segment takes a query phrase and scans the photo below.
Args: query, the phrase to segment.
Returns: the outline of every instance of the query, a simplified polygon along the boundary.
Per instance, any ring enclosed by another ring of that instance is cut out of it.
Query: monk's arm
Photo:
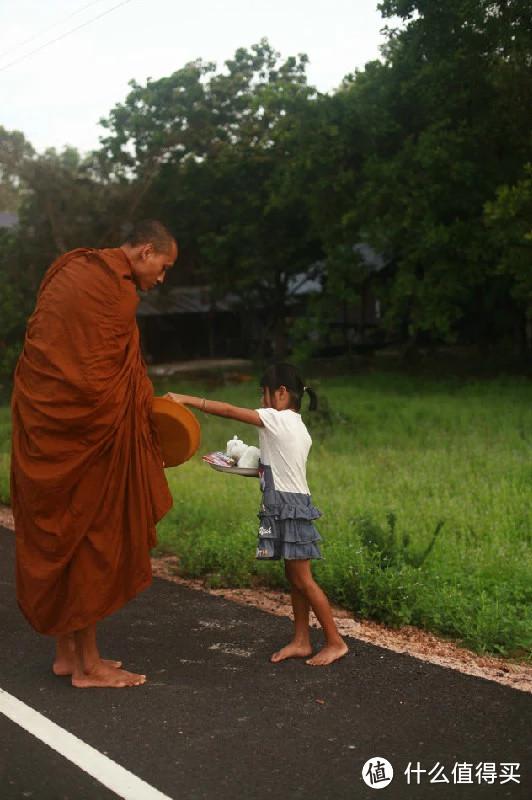
[[[257,411],[251,409],[239,407],[223,402],[169,392],[164,396],[174,401],[203,411],[210,414],[235,420],[241,422],[258,426],[263,428],[263,423]]]

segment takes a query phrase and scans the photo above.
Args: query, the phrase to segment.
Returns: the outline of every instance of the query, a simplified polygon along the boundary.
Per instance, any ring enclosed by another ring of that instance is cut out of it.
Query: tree
[[[486,225],[490,234],[490,240],[497,255],[495,270],[496,274],[505,278],[512,296],[520,312],[515,319],[515,336],[517,355],[524,355],[524,350],[532,350],[532,163],[525,166],[524,177],[512,186],[505,185],[498,189],[496,200],[485,204]]]
[[[21,266],[19,250],[18,234],[0,228],[0,318],[2,323],[0,330],[0,389],[4,382],[9,384],[13,369],[20,353],[26,325],[26,321],[31,309],[31,301],[21,282],[17,277]]]
[[[0,211],[9,211],[16,212],[20,203],[20,176],[23,165],[33,158],[35,151],[31,145],[20,131],[8,131],[0,125]]]
[[[42,277],[50,263],[62,252],[81,246],[99,246],[112,244],[110,237],[118,232],[121,221],[124,193],[120,184],[108,184],[94,178],[94,166],[91,158],[82,158],[74,148],[65,148],[60,154],[53,148],[38,155],[20,132],[0,129],[0,197],[19,215],[18,225],[11,231],[0,231],[0,307],[2,323],[0,334],[0,372],[9,376],[18,355],[24,334],[27,317],[31,313]]]
[[[379,5],[385,17],[401,16],[404,26],[389,30],[383,64],[373,63],[347,79],[336,97],[344,119],[357,120],[355,142],[351,128],[344,139],[342,126],[334,152],[360,152],[359,164],[350,177],[352,199],[338,205],[341,227],[331,228],[344,244],[362,239],[387,258],[392,267],[383,273],[381,290],[390,327],[408,326],[412,343],[422,335],[453,341],[469,320],[479,342],[500,333],[509,322],[515,303],[508,293],[507,315],[494,327],[493,307],[501,287],[494,279],[494,256],[487,243],[483,209],[501,184],[516,181],[524,162],[530,158],[530,131],[532,119],[531,28],[528,4],[521,2],[492,3],[475,0],[422,1],[388,0]],[[338,158],[330,179],[336,183],[350,174]]]
[[[285,316],[291,276],[308,267],[317,251],[311,234],[304,197],[287,181],[291,169],[290,154],[286,149],[286,128],[315,91],[306,86],[306,56],[282,59],[265,39],[248,50],[241,47],[218,74],[213,65],[197,61],[165,78],[142,87],[135,84],[124,105],[117,106],[104,124],[111,133],[103,142],[103,156],[109,163],[109,174],[128,182],[143,194],[138,211],[149,210],[178,231],[180,242],[180,263],[192,263],[213,288],[213,300],[230,289],[249,307],[250,302],[264,309],[276,353],[281,356],[286,350]]]

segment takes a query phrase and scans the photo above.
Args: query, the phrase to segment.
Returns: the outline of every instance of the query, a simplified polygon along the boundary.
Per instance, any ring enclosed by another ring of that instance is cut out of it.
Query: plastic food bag
[[[238,439],[236,435],[232,439],[227,442],[227,449],[226,451],[228,456],[237,460],[245,453],[248,447],[242,440]]]
[[[252,446],[248,446],[244,452],[238,460],[237,465],[238,467],[245,468],[257,469],[259,464],[260,452],[258,447]]]

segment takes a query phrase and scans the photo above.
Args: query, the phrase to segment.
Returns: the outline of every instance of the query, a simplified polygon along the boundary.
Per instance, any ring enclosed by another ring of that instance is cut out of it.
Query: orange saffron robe
[[[79,249],[63,255],[52,264],[42,282],[34,313],[29,320],[24,349],[16,368],[12,401],[12,437],[11,490],[16,540],[16,585],[18,605],[31,625],[41,634],[61,635],[96,623],[136,596],[151,583],[150,549],[156,545],[155,525],[173,505],[164,473],[161,449],[150,419],[153,391],[141,354],[135,312],[139,301],[129,260],[121,248],[101,250]]]

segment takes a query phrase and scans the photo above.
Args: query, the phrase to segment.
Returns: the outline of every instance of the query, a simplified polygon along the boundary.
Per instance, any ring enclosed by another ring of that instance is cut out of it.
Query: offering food
[[[247,449],[247,445],[235,435],[234,437],[227,442],[226,452],[228,456],[234,458],[237,462],[240,457]]]
[[[223,453],[222,451],[217,451],[212,453],[204,455],[203,460],[212,465],[230,467],[235,467],[237,463],[235,459],[230,457],[227,453]]]
[[[244,453],[240,457],[237,462],[237,466],[243,468],[249,468],[258,469],[259,464],[260,454],[259,448],[252,446],[248,446]]]
[[[203,460],[216,470],[249,477],[257,477],[259,464],[260,452],[258,448],[254,446],[248,446],[236,436],[227,442],[227,452],[217,451],[203,456]]]

